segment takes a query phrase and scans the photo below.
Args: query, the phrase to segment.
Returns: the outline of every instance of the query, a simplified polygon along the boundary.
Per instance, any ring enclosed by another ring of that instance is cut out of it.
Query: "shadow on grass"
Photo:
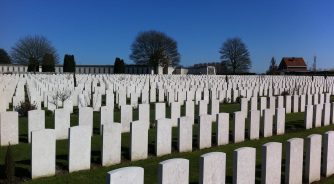
[[[22,143],[28,143],[28,135],[26,134],[22,134],[20,135],[19,136],[19,142]]]

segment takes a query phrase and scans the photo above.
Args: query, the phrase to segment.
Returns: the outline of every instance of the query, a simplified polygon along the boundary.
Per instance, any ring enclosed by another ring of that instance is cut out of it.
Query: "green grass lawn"
[[[288,139],[296,137],[304,137],[315,133],[322,134],[329,130],[334,130],[334,125],[315,129],[307,130],[303,130],[303,123],[304,113],[287,114],[286,119],[286,134],[252,141],[248,140],[244,142],[236,144],[231,143],[227,145],[217,147],[215,144],[215,135],[213,135],[213,147],[208,149],[198,150],[196,141],[197,129],[197,124],[194,125],[193,132],[194,136],[193,143],[194,152],[182,153],[177,153],[177,129],[173,127],[173,153],[169,155],[158,157],[154,156],[154,147],[155,129],[149,129],[149,158],[145,160],[129,162],[129,146],[130,138],[129,133],[122,134],[122,163],[109,167],[101,167],[101,137],[99,134],[99,113],[94,112],[94,135],[92,139],[91,170],[77,172],[69,174],[67,170],[68,166],[68,140],[57,141],[56,145],[57,149],[56,157],[57,175],[53,177],[43,178],[34,180],[30,180],[30,144],[27,143],[27,118],[20,118],[19,122],[20,144],[13,146],[13,152],[16,163],[16,176],[22,181],[26,181],[29,183],[105,183],[106,173],[114,169],[129,166],[139,166],[145,168],[145,183],[156,183],[157,179],[157,170],[159,162],[172,158],[185,158],[190,160],[190,183],[197,183],[199,175],[199,159],[200,155],[210,152],[216,151],[225,152],[227,155],[227,182],[232,183],[232,154],[234,150],[240,147],[248,146],[257,148],[257,170],[256,175],[257,181],[260,181],[261,173],[261,146],[266,143],[271,141],[284,142]],[[221,104],[220,108],[220,112],[232,112],[240,110],[240,104]],[[5,146],[0,149],[0,168],[2,178],[3,176],[4,158],[6,150]],[[54,128],[53,117],[51,113],[46,113],[46,128]],[[78,124],[77,108],[71,116],[71,127]],[[151,123],[154,123],[154,105],[151,103]],[[120,110],[115,108],[115,121],[119,122]],[[138,112],[136,109],[133,113],[134,120],[138,119]],[[166,116],[170,118],[170,108],[166,107]],[[334,179],[325,179],[324,182],[334,182]],[[185,114],[183,106],[181,109],[181,115]],[[230,119],[230,126],[232,129],[232,122]],[[285,146],[283,143],[283,153],[285,150]],[[231,128],[230,130],[230,138],[232,135]],[[213,132],[215,132],[215,126],[213,126]],[[284,153],[282,158],[286,157]]]

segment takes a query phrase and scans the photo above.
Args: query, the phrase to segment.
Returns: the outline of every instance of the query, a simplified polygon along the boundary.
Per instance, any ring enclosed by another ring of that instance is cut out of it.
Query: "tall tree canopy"
[[[58,64],[58,56],[56,52],[56,50],[52,45],[50,41],[48,40],[43,36],[38,35],[32,36],[29,35],[19,40],[12,49],[11,56],[13,60],[14,63],[23,64],[28,64],[30,58],[33,58],[37,60],[40,65],[45,54],[50,54],[54,55],[55,63]]]
[[[220,50],[222,64],[229,72],[234,74],[239,73],[243,73],[248,72],[251,66],[250,54],[246,46],[242,41],[240,38],[231,38],[226,40]]]
[[[75,72],[75,68],[76,64],[74,57],[74,55],[65,54],[64,59],[63,68],[63,72]]]
[[[132,60],[137,64],[149,65],[154,67],[159,66],[175,66],[179,64],[180,60],[180,55],[177,48],[177,42],[162,32],[152,30],[139,33],[131,47],[132,51],[130,58]]]
[[[11,62],[11,60],[7,52],[6,51],[6,50],[0,48],[0,64],[10,64]]]

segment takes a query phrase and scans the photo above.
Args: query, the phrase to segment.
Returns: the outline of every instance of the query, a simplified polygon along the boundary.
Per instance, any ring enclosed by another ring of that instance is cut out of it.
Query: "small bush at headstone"
[[[5,183],[10,184],[15,183],[15,164],[12,151],[11,150],[11,146],[10,144],[7,148],[7,151],[5,157],[5,166],[4,164],[5,170]]]
[[[21,102],[19,106],[14,107],[15,111],[17,111],[20,117],[21,116],[28,116],[28,111],[37,109],[37,105],[33,103],[31,103],[27,101],[28,102]]]
[[[244,98],[244,96],[240,95],[242,96],[237,97],[236,100],[237,103],[241,103],[241,98]]]
[[[281,94],[281,96],[286,96],[291,94],[287,91],[283,91]]]

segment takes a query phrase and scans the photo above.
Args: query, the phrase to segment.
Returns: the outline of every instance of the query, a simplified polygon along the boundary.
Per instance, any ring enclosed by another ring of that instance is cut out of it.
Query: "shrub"
[[[5,163],[4,167],[5,171],[5,179],[6,183],[10,184],[15,182],[15,164],[12,151],[11,150],[11,145],[8,145],[5,157]]]
[[[17,111],[20,117],[21,116],[28,116],[28,111],[37,109],[37,104],[33,103],[31,103],[27,101],[28,102],[20,102],[20,105],[15,107],[14,106],[15,111]]]
[[[241,103],[241,98],[245,98],[243,97],[245,96],[241,95],[240,96],[236,98],[236,102],[239,103]]]
[[[286,96],[291,94],[287,91],[283,91],[281,94],[281,96]]]

